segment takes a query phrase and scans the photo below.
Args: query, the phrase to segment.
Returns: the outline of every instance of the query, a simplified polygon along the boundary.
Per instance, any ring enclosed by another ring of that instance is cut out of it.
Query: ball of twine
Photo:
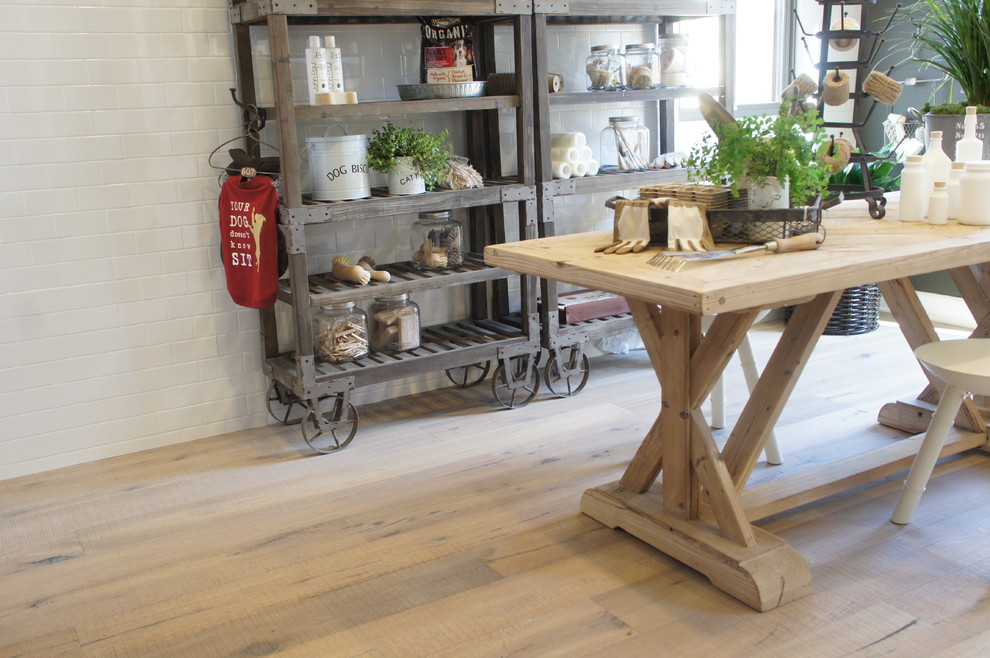
[[[851,50],[858,45],[859,37],[848,37],[844,36],[831,39],[829,44],[835,51],[845,52]],[[832,24],[831,31],[858,31],[860,27],[858,22],[854,19],[844,16]]]
[[[819,152],[819,161],[828,173],[833,174],[837,173],[843,170],[849,163],[853,148],[852,143],[843,138],[837,138],[822,146]]]
[[[826,75],[823,84],[822,98],[825,104],[832,106],[841,106],[849,100],[850,86],[849,76],[845,73],[837,70],[834,73]]]
[[[904,86],[886,75],[877,71],[872,71],[865,80],[863,89],[868,94],[872,96],[881,102],[888,104],[893,104],[900,98]]]
[[[818,89],[818,85],[811,77],[806,74],[802,73],[795,78],[781,93],[781,98],[785,100],[798,100],[803,99],[815,93]]]

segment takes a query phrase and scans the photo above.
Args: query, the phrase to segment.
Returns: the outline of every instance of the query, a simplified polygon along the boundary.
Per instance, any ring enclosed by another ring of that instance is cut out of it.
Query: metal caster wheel
[[[455,385],[460,388],[468,388],[481,383],[487,376],[491,367],[491,361],[485,361],[460,367],[450,368],[445,371],[447,378]]]
[[[558,397],[569,397],[577,394],[584,388],[590,378],[590,361],[587,355],[575,347],[564,349],[560,355],[552,353],[544,369],[544,379],[549,390]],[[580,358],[576,357],[580,351]]]
[[[536,395],[540,387],[540,378],[539,371],[527,356],[509,358],[511,381],[507,377],[504,364],[500,362],[492,376],[492,392],[497,401],[505,407],[510,409],[522,406],[529,403]]]
[[[280,386],[273,381],[268,391],[266,402],[267,411],[275,420],[284,425],[294,425],[300,423],[305,413],[305,407],[302,402],[286,391]],[[273,408],[274,403],[282,404],[286,406],[281,414],[276,414]],[[294,416],[293,411],[298,405],[299,409],[299,415]]]
[[[885,206],[886,204],[886,199],[882,199],[878,202],[874,200],[869,200],[869,213],[872,219],[884,219],[886,212]]]
[[[312,449],[322,454],[326,454],[340,450],[347,446],[355,436],[359,425],[359,417],[355,406],[348,401],[345,406],[340,397],[332,396],[332,410],[320,415],[319,408],[319,400],[315,405],[309,404],[309,409],[301,426],[303,438]]]

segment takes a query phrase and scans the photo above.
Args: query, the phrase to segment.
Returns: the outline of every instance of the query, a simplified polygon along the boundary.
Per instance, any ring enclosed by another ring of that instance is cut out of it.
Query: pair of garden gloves
[[[647,247],[650,241],[649,217],[651,208],[665,209],[667,213],[667,245],[669,250],[684,251],[702,251],[714,248],[714,243],[708,225],[703,205],[670,198],[662,198],[633,200],[618,198],[615,202],[615,208],[612,243],[599,247],[594,251],[610,254],[638,253]]]

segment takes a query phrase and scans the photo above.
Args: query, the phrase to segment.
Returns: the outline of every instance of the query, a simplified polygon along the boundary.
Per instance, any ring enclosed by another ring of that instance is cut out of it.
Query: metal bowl
[[[415,84],[397,85],[398,92],[401,100],[424,100],[471,97],[478,97],[485,94],[486,81],[474,81],[472,82]]]

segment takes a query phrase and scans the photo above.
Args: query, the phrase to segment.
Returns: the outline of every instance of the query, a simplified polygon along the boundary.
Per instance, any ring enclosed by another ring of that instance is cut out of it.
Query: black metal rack
[[[884,41],[881,37],[889,28],[897,12],[892,12],[886,25],[880,30],[860,29],[868,23],[868,5],[875,4],[875,0],[817,0],[823,9],[822,30],[812,34],[806,31],[795,11],[798,26],[804,37],[815,36],[820,42],[818,61],[812,56],[806,40],[802,39],[809,56],[813,60],[818,71],[819,90],[817,104],[819,113],[824,117],[825,105],[823,91],[826,77],[831,71],[856,71],[856,87],[850,90],[849,99],[854,104],[853,117],[860,115],[860,119],[847,122],[824,122],[825,128],[840,129],[840,137],[847,131],[851,134],[855,149],[850,155],[850,163],[861,168],[863,179],[863,185],[832,184],[829,188],[831,192],[841,192],[848,200],[863,199],[868,203],[870,216],[877,220],[885,216],[885,189],[874,185],[868,165],[876,161],[877,157],[866,149],[859,132],[870,120],[879,101],[863,92],[863,83]],[[854,39],[858,41],[857,57],[849,59],[830,59],[830,42],[837,39]],[[855,29],[846,29],[846,6],[860,6],[860,25]],[[864,114],[861,104],[870,103]],[[840,29],[832,29],[837,23]]]

